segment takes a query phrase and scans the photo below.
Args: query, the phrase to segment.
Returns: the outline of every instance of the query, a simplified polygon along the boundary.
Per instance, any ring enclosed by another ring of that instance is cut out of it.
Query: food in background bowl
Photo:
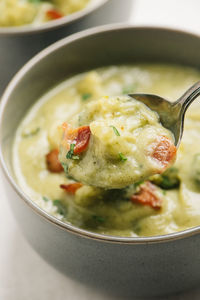
[[[21,187],[38,205],[53,215],[78,227],[101,233],[122,236],[149,236],[176,232],[193,226],[200,225],[199,198],[200,194],[199,183],[199,158],[200,152],[198,143],[200,128],[200,108],[196,104],[191,107],[187,114],[183,139],[179,149],[176,164],[161,175],[152,176],[145,181],[141,181],[122,189],[107,190],[86,185],[81,182],[75,182],[70,176],[66,177],[64,170],[67,172],[65,164],[61,165],[58,158],[59,148],[62,135],[62,129],[60,125],[64,122],[73,120],[74,116],[82,112],[86,106],[94,105],[98,99],[106,95],[112,97],[133,92],[142,92],[159,94],[167,98],[175,100],[189,86],[198,80],[200,74],[196,70],[186,67],[167,65],[142,65],[128,66],[112,66],[99,69],[71,78],[50,92],[37,102],[24,119],[17,131],[13,153],[13,162],[16,176]],[[129,167],[127,162],[127,172]]]
[[[39,25],[48,21],[58,19],[78,11],[84,9],[90,0],[43,0],[0,0],[0,27],[18,26],[27,25],[25,24]]]

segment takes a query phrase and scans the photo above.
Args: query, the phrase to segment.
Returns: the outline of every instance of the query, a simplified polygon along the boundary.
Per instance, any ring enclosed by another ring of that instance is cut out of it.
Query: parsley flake
[[[92,97],[92,94],[90,93],[85,93],[83,94],[82,95],[82,100],[85,101]]]
[[[42,2],[42,0],[28,0],[28,2],[29,2],[37,4]]]
[[[67,154],[66,157],[68,159],[78,160],[81,158],[77,155],[74,155],[74,151],[75,143],[71,143],[73,144],[70,144],[70,149]]]
[[[38,126],[37,128],[29,132],[26,132],[22,133],[22,137],[27,138],[27,137],[31,137],[37,134],[40,130],[40,129]]]
[[[67,174],[68,172],[68,165],[65,163],[61,163],[61,164],[63,168],[65,173]]]
[[[105,221],[106,220],[102,217],[97,215],[94,215],[92,216],[94,220],[100,223],[104,223]]]
[[[111,125],[110,126],[113,130],[116,135],[119,136],[120,136],[120,134],[118,130],[117,130],[115,126]]]
[[[124,162],[128,160],[127,159],[124,155],[124,154],[120,152],[119,154],[120,160]]]
[[[75,143],[71,143],[73,144],[70,144],[70,149],[67,154],[66,157],[68,159],[72,159],[73,155],[74,155],[74,151]]]
[[[62,215],[65,215],[66,213],[66,207],[64,206],[60,200],[53,200],[53,205],[57,207],[57,212]]]
[[[42,199],[46,202],[50,201],[49,200],[46,196],[43,196]]]
[[[127,86],[122,89],[122,94],[127,95],[125,94],[129,94],[135,92],[135,91],[137,87],[136,83],[135,85],[133,84],[134,85]]]
[[[135,183],[134,184],[135,189],[136,188],[143,184],[145,182],[143,181],[139,181]]]

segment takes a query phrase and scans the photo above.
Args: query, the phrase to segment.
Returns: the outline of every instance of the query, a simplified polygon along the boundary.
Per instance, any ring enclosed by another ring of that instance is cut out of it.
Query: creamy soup
[[[48,21],[57,19],[83,9],[88,4],[90,0],[0,0],[0,26],[4,27],[13,26],[19,26],[29,24],[35,25],[39,25]]]
[[[106,96],[98,100],[89,102],[81,113],[75,116],[71,122],[63,124],[64,130],[64,134],[62,139],[60,159],[61,163],[66,165],[67,169],[67,174],[82,183],[107,189],[122,188],[148,178],[151,175],[161,173],[174,161],[176,153],[176,148],[173,143],[174,139],[172,133],[161,125],[159,118],[156,112],[152,111],[144,104],[126,95],[122,96],[112,97]],[[71,127],[73,122],[75,128]]]
[[[87,107],[95,106],[100,99],[112,99],[117,96],[122,96],[132,92],[154,93],[172,100],[176,99],[191,85],[199,80],[200,72],[187,67],[164,65],[141,65],[128,66],[112,66],[95,70],[72,78],[55,88],[36,103],[27,114],[17,130],[13,151],[13,163],[18,183],[27,195],[42,208],[54,216],[75,226],[99,233],[122,236],[148,236],[171,233],[195,226],[200,224],[200,148],[199,144],[200,132],[200,107],[197,100],[191,107],[187,113],[183,138],[177,154],[177,159],[174,165],[167,170],[163,174],[151,176],[147,180],[137,182],[125,188],[108,190],[88,185],[81,181],[75,182],[70,176],[65,163],[61,164],[59,160],[59,149],[63,133],[62,124],[72,122],[79,113],[80,117]],[[119,137],[115,129],[121,134],[121,129],[114,123],[108,130],[108,134],[115,138]],[[126,157],[119,145],[119,153],[123,153],[122,160]],[[127,175],[130,167],[125,159]]]

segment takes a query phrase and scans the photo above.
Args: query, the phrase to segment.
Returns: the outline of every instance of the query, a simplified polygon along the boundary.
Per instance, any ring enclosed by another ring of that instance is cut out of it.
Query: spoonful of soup
[[[178,147],[180,143],[183,134],[185,113],[190,105],[200,94],[200,81],[190,87],[176,102],[171,102],[159,96],[151,94],[129,94],[129,96],[143,103],[148,106],[151,110],[156,111],[159,116],[160,121],[163,126],[168,129],[173,133],[176,147]]]
[[[162,173],[175,161],[176,153],[175,138],[172,131],[160,122],[160,115],[156,110],[156,104],[153,108],[137,100],[133,99],[132,96],[104,97],[98,100],[94,100],[85,105],[84,110],[78,115],[74,116],[70,123],[63,123],[63,130],[64,132],[61,144],[59,158],[64,168],[68,175],[77,181],[87,185],[95,186],[107,189],[123,188],[134,183],[147,179],[151,175]],[[139,100],[140,95],[137,95]]]

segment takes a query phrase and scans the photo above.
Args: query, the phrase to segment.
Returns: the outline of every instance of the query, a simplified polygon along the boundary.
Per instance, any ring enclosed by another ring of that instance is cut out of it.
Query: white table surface
[[[2,174],[0,173],[0,234],[0,300],[60,300],[64,299],[75,300],[107,300],[111,299],[90,288],[86,287],[75,281],[61,274],[40,258],[38,254],[34,252],[22,236],[8,205],[1,178]],[[127,17],[127,12],[122,12],[122,5],[127,5],[127,11],[130,10],[130,14],[127,21],[132,24],[141,25],[146,25],[167,26],[190,30],[200,33],[200,19],[199,15],[200,9],[200,0],[133,0],[133,5],[131,11],[130,4],[131,0],[110,0],[110,17],[113,22],[124,21]],[[195,300],[200,299],[200,289],[163,299],[178,300]],[[91,18],[89,26],[108,22],[105,11],[101,10],[95,18]],[[114,4],[116,5],[114,10]]]

